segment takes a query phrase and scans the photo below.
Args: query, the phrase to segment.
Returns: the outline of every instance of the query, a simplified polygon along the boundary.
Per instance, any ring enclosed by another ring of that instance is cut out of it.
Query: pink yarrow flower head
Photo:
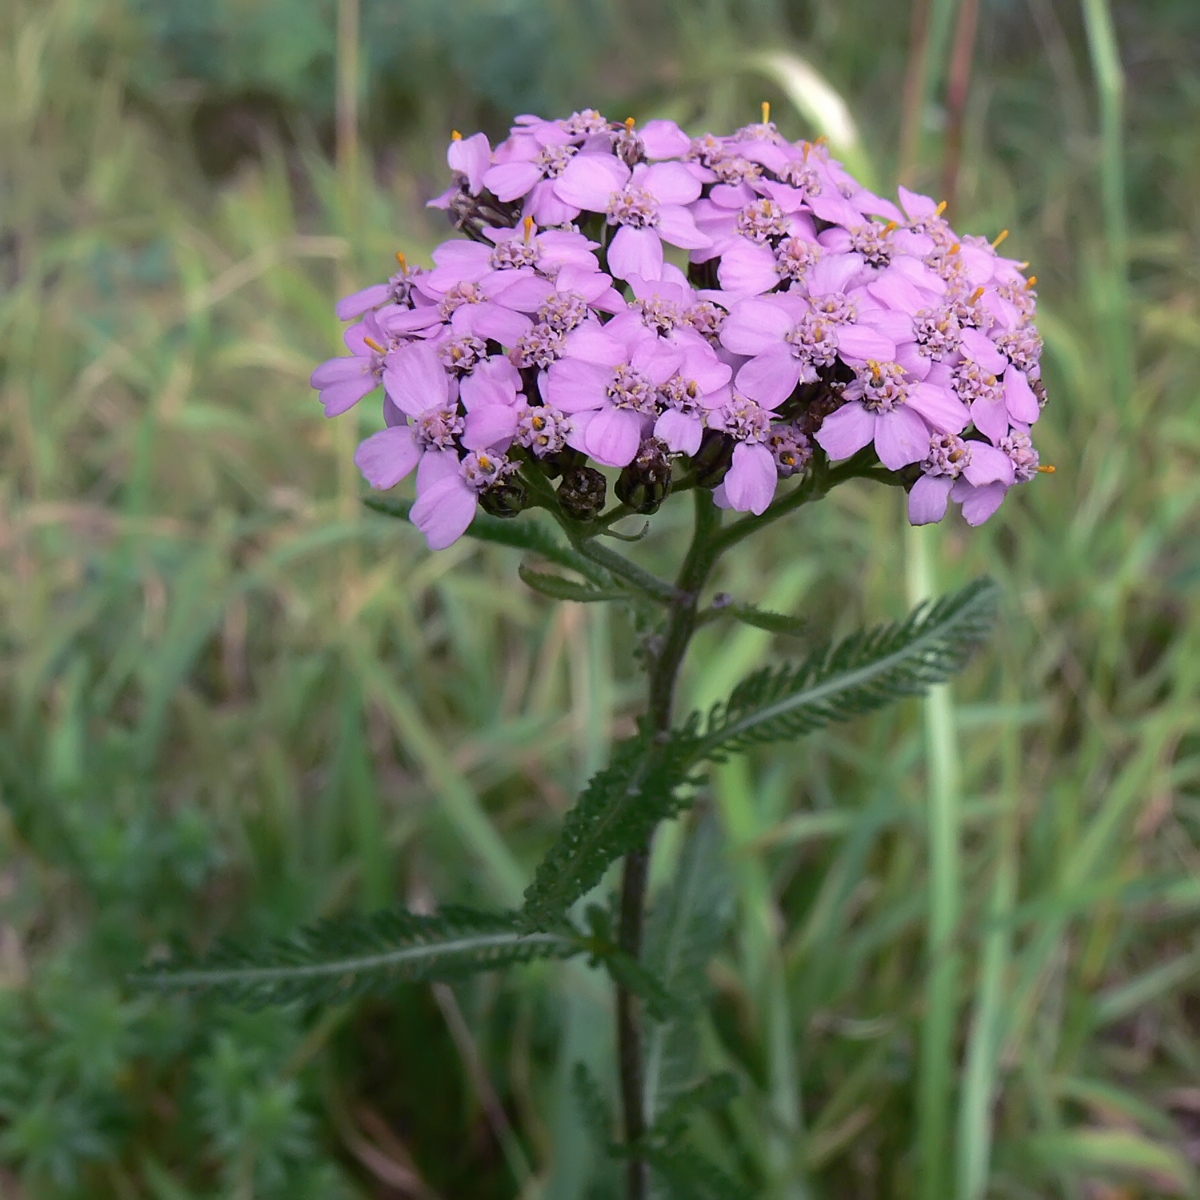
[[[941,521],[954,503],[972,526],[990,518],[1010,491],[1043,471],[1031,436],[1046,401],[1033,277],[984,238],[956,233],[936,200],[901,188],[897,204],[862,187],[820,141],[791,142],[768,115],[725,136],[688,134],[671,120],[613,122],[586,108],[560,120],[522,114],[494,149],[485,134],[452,138],[446,157],[455,184],[431,204],[447,209],[462,235],[441,243],[423,267],[398,256],[400,270],[338,302],[348,353],[319,365],[311,377],[327,416],[344,414],[382,386],[382,427],[368,428],[355,458],[370,486],[387,490],[415,475],[416,498],[410,515],[434,549],[449,545],[468,529],[481,505],[492,516],[511,516],[562,486],[562,511],[588,521],[605,494],[600,469],[621,470],[616,494],[639,511],[652,512],[675,479],[712,489],[717,504],[734,512],[763,514],[792,479],[854,459],[847,476],[887,473],[907,490],[912,523]]]

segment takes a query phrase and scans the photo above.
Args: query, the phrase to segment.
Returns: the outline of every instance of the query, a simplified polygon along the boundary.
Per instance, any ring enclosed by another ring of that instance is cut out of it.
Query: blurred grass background
[[[765,51],[802,55],[844,100],[862,136],[849,157],[889,190],[900,168],[933,193],[958,142],[957,225],[1009,241],[1038,275],[1050,397],[1038,443],[1058,471],[1017,494],[986,528],[905,537],[899,496],[848,487],[728,563],[722,588],[807,617],[821,636],[901,614],[912,596],[990,571],[1006,586],[1004,625],[954,691],[810,738],[796,753],[738,760],[714,774],[710,804],[723,833],[729,924],[713,969],[703,1053],[742,1082],[741,1098],[701,1135],[756,1197],[845,1200],[1107,1200],[1200,1195],[1200,418],[1200,4],[1184,0],[983,0],[961,124],[944,98],[959,4],[921,0],[930,50],[923,74],[910,72],[910,5],[859,0],[346,0],[4,0],[0,28],[0,1191],[10,1200],[606,1197],[611,1194],[569,1085],[575,1061],[604,1072],[611,1052],[605,983],[582,966],[546,966],[326,1012],[235,1013],[203,1001],[131,995],[124,974],[173,942],[274,934],[320,915],[389,903],[514,902],[570,799],[638,707],[628,623],[588,606],[549,607],[518,584],[516,556],[466,543],[431,557],[415,532],[360,509],[352,418],[326,424],[306,379],[339,345],[333,298],[383,276],[397,246],[420,260],[445,231],[421,203],[442,187],[448,130],[502,132],[515,111],[664,115],[720,132],[755,118],[763,97],[789,136],[812,135],[821,104]],[[684,701],[711,702],[756,664],[798,649],[757,630],[712,630],[695,653]],[[666,556],[683,515],[666,510],[643,551]],[[905,132],[905,73],[925,86]],[[660,841],[660,879],[680,845],[674,830]]]

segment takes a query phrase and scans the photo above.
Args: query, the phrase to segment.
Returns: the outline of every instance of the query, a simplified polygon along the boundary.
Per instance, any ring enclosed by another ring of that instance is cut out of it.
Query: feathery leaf
[[[660,821],[675,815],[687,803],[676,794],[688,778],[690,765],[695,757],[695,721],[660,742],[641,734],[616,745],[610,764],[595,774],[564,820],[558,838],[538,868],[534,880],[525,893],[524,916],[531,927],[539,929],[552,928],[574,902],[598,884],[609,864],[638,846]]]
[[[452,978],[543,957],[568,957],[586,949],[581,937],[567,927],[530,932],[517,913],[492,914],[449,905],[435,915],[420,915],[401,910],[329,919],[258,948],[226,943],[200,960],[184,957],[132,976],[134,985],[157,990],[212,989],[227,1001],[254,1008],[300,1000],[308,1003],[342,1001],[361,994],[390,990],[398,981]]]
[[[899,697],[918,694],[960,670],[972,649],[987,635],[993,624],[999,588],[990,580],[981,579],[931,605],[921,605],[901,622],[852,635],[837,644],[818,649],[802,662],[758,671],[737,686],[728,700],[713,707],[698,747],[700,756],[719,757],[755,744],[798,737],[817,728],[877,709]]]

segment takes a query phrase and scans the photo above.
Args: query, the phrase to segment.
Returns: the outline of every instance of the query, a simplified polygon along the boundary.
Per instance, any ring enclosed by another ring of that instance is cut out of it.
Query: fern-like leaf
[[[932,685],[946,680],[962,667],[973,648],[987,635],[993,624],[999,589],[991,580],[981,579],[931,605],[921,605],[901,622],[855,634],[835,645],[820,648],[802,662],[758,671],[736,687],[728,700],[713,707],[698,748],[700,756],[719,757],[754,744],[794,738],[826,725],[872,711],[899,697],[922,693]]]
[[[695,758],[695,722],[660,743],[641,734],[616,745],[610,764],[594,775],[563,823],[559,836],[536,872],[534,881],[525,892],[524,914],[529,924],[536,929],[553,929],[574,902],[597,885],[612,862],[639,846],[660,821],[676,815],[687,802],[678,796]]]
[[[584,951],[585,940],[568,927],[531,932],[515,913],[492,914],[459,907],[445,907],[436,916],[389,910],[364,917],[331,918],[259,948],[226,943],[204,959],[183,958],[136,974],[131,982],[146,989],[167,990],[211,989],[224,1000],[253,1008],[299,1001],[310,1003],[341,1001],[366,993],[388,991],[399,981],[453,978],[544,957],[567,957]]]

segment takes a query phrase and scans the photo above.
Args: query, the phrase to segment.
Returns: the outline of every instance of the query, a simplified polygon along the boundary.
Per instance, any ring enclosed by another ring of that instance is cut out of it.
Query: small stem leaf
[[[627,591],[612,588],[602,589],[554,575],[537,572],[521,564],[518,569],[521,579],[532,589],[551,598],[565,601],[590,602],[631,599],[631,594]]]
[[[804,619],[757,608],[752,605],[734,605],[725,611],[729,615],[742,622],[778,635],[802,638],[809,637],[811,633],[809,622]]]
[[[991,580],[981,579],[930,606],[922,604],[901,622],[858,633],[830,647],[821,647],[801,663],[761,670],[740,683],[726,702],[714,705],[698,747],[699,756],[718,757],[760,743],[794,738],[826,725],[872,711],[899,697],[918,694],[953,675],[963,666],[972,649],[988,634],[994,621],[999,589]]]
[[[212,989],[225,1000],[252,1008],[292,1002],[338,1002],[363,994],[389,991],[398,981],[451,979],[536,958],[573,956],[587,949],[583,938],[566,926],[531,933],[516,913],[495,914],[448,906],[435,915],[420,915],[401,910],[329,919],[257,949],[227,943],[202,960],[185,958],[135,974],[131,981],[142,988],[160,990]]]
[[[537,870],[533,884],[526,890],[524,916],[530,927],[537,929],[553,929],[575,901],[596,886],[611,863],[642,844],[657,823],[677,814],[688,803],[676,794],[688,779],[690,765],[695,756],[694,722],[661,743],[642,734],[618,744],[608,766],[595,774],[564,821],[558,838]]]
[[[479,512],[466,531],[466,536],[492,543],[535,552],[548,560],[578,573],[601,587],[611,586],[609,575],[591,561],[562,543],[542,524],[526,513],[519,519],[500,519]],[[364,505],[376,512],[399,519],[408,519],[412,506],[411,501],[376,495],[367,495],[363,500]]]

